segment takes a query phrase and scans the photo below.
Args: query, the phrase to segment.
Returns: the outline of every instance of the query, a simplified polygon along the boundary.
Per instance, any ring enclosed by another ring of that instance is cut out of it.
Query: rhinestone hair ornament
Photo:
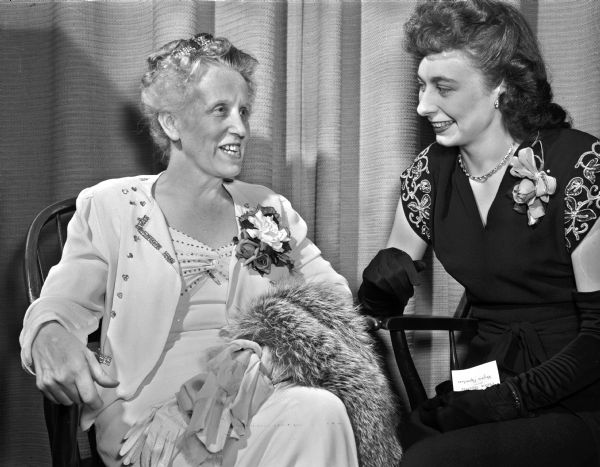
[[[227,52],[227,50],[223,50],[222,41],[216,39],[211,35],[207,33],[201,33],[186,41],[187,43],[181,47],[176,48],[172,55],[178,58],[199,54],[206,56],[220,56]]]
[[[148,61],[153,68],[157,68],[161,66],[167,58],[173,58],[180,61],[184,59],[192,59],[198,56],[211,57],[220,57],[228,53],[230,47],[227,42],[219,38],[214,38],[211,34],[205,33],[201,33],[189,39],[180,41],[173,49],[158,55],[149,57]]]

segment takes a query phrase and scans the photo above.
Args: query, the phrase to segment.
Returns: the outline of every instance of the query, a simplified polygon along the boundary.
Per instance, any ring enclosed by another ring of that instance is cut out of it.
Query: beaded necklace
[[[478,176],[474,176],[469,173],[463,160],[463,156],[459,151],[458,155],[458,161],[459,165],[466,176],[470,179],[476,182],[483,183],[493,175],[505,165],[508,161],[516,148],[515,143],[511,143],[506,154],[502,159],[496,166],[486,173],[482,175]]]

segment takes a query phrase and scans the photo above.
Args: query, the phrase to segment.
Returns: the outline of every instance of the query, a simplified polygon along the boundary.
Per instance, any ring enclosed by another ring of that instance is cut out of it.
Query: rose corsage
[[[527,214],[528,224],[531,226],[537,223],[545,213],[545,205],[548,203],[550,195],[555,193],[557,186],[556,178],[549,175],[548,171],[544,171],[544,165],[543,148],[541,143],[537,138],[530,147],[526,147],[518,151],[518,155],[512,157],[510,164],[511,166],[510,173],[514,176],[523,179],[513,187],[512,193],[512,197],[515,203],[514,210],[523,214]],[[536,154],[532,148],[539,145],[540,155]]]
[[[236,246],[235,254],[237,258],[243,259],[245,265],[257,271],[260,275],[269,274],[272,266],[284,266],[292,270],[293,262],[287,253],[291,250],[290,241],[290,234],[288,228],[280,226],[280,214],[272,207],[259,205],[254,209],[250,210],[239,216],[241,231],[239,238],[235,237],[234,242]]]

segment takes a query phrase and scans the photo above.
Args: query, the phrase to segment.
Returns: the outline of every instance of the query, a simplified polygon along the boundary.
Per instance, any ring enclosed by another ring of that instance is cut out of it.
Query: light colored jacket
[[[129,399],[157,362],[164,348],[182,289],[182,282],[167,223],[152,194],[152,187],[159,176],[153,175],[108,180],[83,190],[77,198],[77,209],[68,227],[66,243],[61,260],[49,273],[39,298],[27,310],[20,338],[22,363],[25,368],[32,372],[31,344],[41,325],[50,321],[57,321],[84,343],[102,318],[100,352],[111,359],[110,365],[104,366],[106,372],[121,382],[116,389],[97,388],[106,405],[116,398]],[[236,217],[259,205],[275,207],[281,217],[281,225],[289,227],[294,268],[291,274],[286,267],[272,267],[270,274],[263,276],[245,266],[233,254],[230,263],[226,308],[228,320],[234,319],[239,310],[253,298],[268,290],[273,283],[295,276],[307,281],[335,283],[350,294],[346,280],[334,271],[330,264],[322,258],[320,251],[306,236],[307,226],[286,198],[263,186],[234,181],[223,184],[234,201]]]

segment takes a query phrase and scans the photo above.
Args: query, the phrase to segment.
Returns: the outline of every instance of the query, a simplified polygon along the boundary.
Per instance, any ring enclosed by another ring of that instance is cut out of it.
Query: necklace
[[[458,156],[458,162],[462,170],[467,177],[472,180],[476,182],[483,183],[494,174],[504,166],[510,158],[513,153],[515,149],[515,143],[511,143],[506,154],[502,159],[496,166],[486,173],[480,176],[474,176],[469,173],[463,161],[463,156],[459,151]]]

